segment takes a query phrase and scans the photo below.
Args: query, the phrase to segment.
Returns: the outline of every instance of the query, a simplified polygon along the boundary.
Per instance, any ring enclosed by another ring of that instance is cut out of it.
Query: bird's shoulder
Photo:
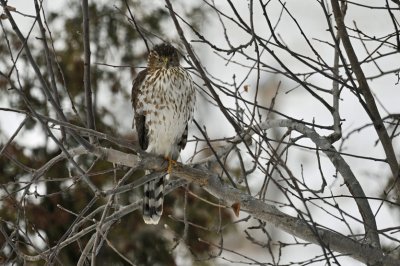
[[[143,70],[139,72],[135,79],[134,79],[132,87],[131,96],[132,105],[135,107],[137,101],[140,88],[142,85],[147,75],[148,71],[147,67],[146,69]]]

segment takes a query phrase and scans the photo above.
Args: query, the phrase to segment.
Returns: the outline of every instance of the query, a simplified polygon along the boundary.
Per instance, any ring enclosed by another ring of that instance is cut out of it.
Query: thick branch
[[[338,30],[338,34],[341,39],[349,60],[352,68],[359,84],[359,87],[363,95],[368,108],[367,113],[369,114],[382,145],[386,155],[388,163],[395,178],[399,176],[399,168],[393,147],[390,139],[380,115],[370,88],[352,45],[346,29],[342,13],[339,5],[338,0],[331,0],[332,8]],[[397,188],[400,192],[400,185],[397,181]],[[335,48],[339,50],[339,47]]]
[[[354,197],[357,205],[364,221],[365,231],[370,244],[376,247],[380,247],[375,218],[361,186],[349,166],[332,145],[328,139],[321,136],[314,130],[300,123],[289,120],[269,120],[256,126],[249,134],[256,133],[255,129],[266,130],[271,128],[284,127],[293,129],[303,134],[314,142],[328,157],[344,179],[350,192]],[[116,164],[125,165],[132,167],[144,167],[150,169],[161,171],[165,170],[164,160],[146,155],[141,158],[139,156],[125,153],[112,149],[100,147],[96,147],[91,153],[103,159]],[[178,176],[184,178],[201,185],[206,185],[209,178],[211,177],[210,174],[198,173],[196,169],[188,167],[182,172],[180,167],[174,167],[174,173]],[[52,166],[52,164],[57,162],[65,155],[61,154],[52,160],[45,166],[40,168],[34,176],[38,176],[38,173],[43,173]],[[73,155],[84,154],[89,152],[82,148],[78,148],[71,151]],[[243,140],[248,136],[243,136],[239,138]],[[230,147],[235,144],[227,144]]]
[[[369,265],[374,265],[380,263],[383,265],[400,265],[400,261],[383,254],[380,250],[369,245],[362,244],[350,238],[330,230],[312,227],[304,221],[286,214],[276,209],[276,207],[265,203],[237,189],[228,187],[220,182],[215,175],[209,181],[205,189],[210,193],[222,200],[229,206],[235,203],[240,202],[241,210],[249,213],[254,217],[269,223],[286,232],[292,235],[318,245],[322,242],[332,250],[344,254],[348,254],[353,258]]]
[[[173,169],[173,175],[198,184],[211,194],[222,200],[229,206],[235,203],[240,203],[241,210],[247,212],[257,218],[271,224],[284,231],[295,236],[315,244],[320,245],[321,241],[332,250],[341,253],[346,254],[362,262],[373,265],[381,261],[383,265],[400,265],[400,261],[384,254],[379,249],[370,245],[362,244],[348,237],[332,231],[317,227],[310,226],[306,221],[288,215],[280,211],[274,206],[259,200],[241,191],[220,182],[218,177],[213,173],[207,170],[199,169],[183,165],[178,163]],[[141,167],[158,171],[165,171],[167,165],[164,159],[148,155],[139,156],[125,153],[112,149],[99,147],[92,153],[110,162],[121,164],[132,167]],[[295,125],[287,120],[275,120],[272,122],[260,125],[265,128],[276,126],[287,126],[299,131],[304,131],[300,125]],[[337,167],[342,170],[342,175],[348,175],[347,170],[343,170],[343,162],[339,162]],[[74,154],[89,154],[87,150],[83,149],[77,150],[76,148]],[[330,150],[325,150],[328,156],[335,158],[337,154]],[[318,136],[306,131],[310,138],[315,140]],[[329,142],[323,138],[324,142]]]
[[[269,120],[259,125],[259,129],[266,130],[270,128],[284,127],[293,129],[303,134],[311,140],[325,153],[332,163],[342,176],[350,192],[353,196],[364,221],[365,232],[369,243],[375,247],[380,247],[379,237],[376,224],[375,217],[371,209],[365,194],[357,179],[354,175],[350,167],[331,144],[327,138],[321,136],[314,130],[302,124],[288,120]]]

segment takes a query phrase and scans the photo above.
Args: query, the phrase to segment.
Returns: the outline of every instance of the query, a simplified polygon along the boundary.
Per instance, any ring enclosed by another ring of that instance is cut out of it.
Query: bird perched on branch
[[[132,92],[132,103],[134,110],[134,122],[138,136],[139,143],[142,149],[149,153],[161,156],[169,160],[169,170],[171,166],[171,162],[177,160],[181,151],[185,146],[187,141],[188,127],[188,123],[192,120],[195,101],[195,92],[193,80],[187,70],[180,66],[179,61],[179,55],[177,50],[169,44],[164,43],[155,46],[153,50],[149,53],[147,61],[147,68],[139,72],[133,83]],[[150,224],[157,224],[161,216],[163,210],[164,184],[165,179],[168,178],[168,173],[166,176],[147,182],[144,186],[143,211],[143,218],[145,223]],[[150,172],[146,170],[146,175]]]

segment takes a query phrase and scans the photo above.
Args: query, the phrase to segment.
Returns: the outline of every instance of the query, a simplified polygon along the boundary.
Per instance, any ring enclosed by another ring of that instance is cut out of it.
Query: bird
[[[158,224],[163,211],[164,191],[164,186],[165,180],[169,178],[170,167],[172,162],[176,162],[179,157],[181,150],[185,148],[187,142],[188,132],[188,125],[193,118],[196,97],[194,83],[192,78],[188,71],[178,63],[180,59],[177,49],[168,43],[163,43],[155,45],[148,55],[147,60],[147,67],[143,70],[139,72],[133,83],[131,97],[132,104],[134,111],[134,118],[133,127],[135,127],[138,135],[138,141],[141,149],[148,153],[163,157],[169,160],[168,170],[167,174],[154,180],[149,181],[144,184],[144,190],[142,211],[143,219],[146,224]],[[151,173],[146,169],[145,174]]]

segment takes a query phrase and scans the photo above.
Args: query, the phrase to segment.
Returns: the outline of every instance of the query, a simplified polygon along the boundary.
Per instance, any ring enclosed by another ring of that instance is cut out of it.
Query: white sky
[[[328,125],[332,123],[330,115],[321,105],[316,103],[310,95],[303,91],[296,90],[288,94],[284,94],[293,87],[293,83],[283,80],[282,90],[278,97],[278,110],[290,116],[310,122],[315,119],[317,123]],[[326,30],[326,22],[316,1],[306,1],[288,0],[286,6],[295,15],[302,27],[310,37],[329,40]],[[370,196],[376,196],[381,190],[387,179],[389,172],[388,167],[380,163],[345,157],[366,192]],[[356,20],[358,28],[368,31],[370,35],[381,36],[392,31],[391,24],[384,10],[380,13],[369,9],[363,9],[350,5],[346,21],[352,25],[352,20]],[[245,74],[242,68],[232,64],[227,65],[203,45],[193,44],[207,71],[222,80],[231,81],[234,73],[239,81]],[[392,113],[400,113],[400,85],[395,85],[396,79],[395,75],[390,75],[385,78],[377,79],[369,83],[374,93],[387,110]],[[340,108],[341,116],[346,119],[343,125],[344,133],[370,122],[357,100],[349,93],[344,91],[341,96],[342,100]],[[377,137],[372,129],[357,134],[346,143],[347,151],[355,154],[383,158],[384,154],[381,148],[373,145]],[[199,106],[195,117],[206,124],[210,137],[226,137],[234,134],[228,123],[224,120],[219,112]],[[304,174],[310,183],[319,186],[318,169],[314,164],[315,154],[299,150],[292,153],[289,164],[298,177],[301,170],[300,164],[304,164]],[[300,35],[286,17],[281,23],[278,30],[287,45],[299,52],[308,52],[303,41],[299,41]],[[223,38],[221,28],[217,23],[215,16],[209,16],[210,21],[203,24],[208,29],[203,34],[215,43],[222,46],[227,47]],[[398,214],[384,206],[377,216],[378,228],[398,226]],[[0,124],[7,135],[11,135],[18,126],[22,118],[10,113],[0,112]],[[347,190],[342,186],[342,181],[333,179],[334,170],[326,158],[322,158],[327,170],[326,176],[329,181],[328,185],[334,194],[347,194]],[[9,5],[16,7],[18,11],[29,14],[33,14],[33,1],[19,0],[9,0]],[[234,44],[244,43],[248,40],[248,36],[229,23],[228,30]],[[323,57],[329,62],[333,61],[332,50],[324,44],[313,41],[313,43]],[[383,70],[389,70],[398,66],[400,59],[398,55],[380,61],[380,65]],[[320,213],[318,222],[337,229],[328,216],[315,209],[311,209],[315,214]],[[17,138],[24,144],[29,144],[36,141],[38,137],[34,132]],[[255,28],[261,30],[266,27],[261,12],[255,12]],[[281,59],[291,65],[292,69],[302,71],[302,66],[286,55],[282,55]],[[358,212],[353,203],[347,200],[342,200],[345,208],[357,216]],[[353,45],[360,58],[366,56],[360,42],[353,41]],[[246,19],[248,1],[233,1],[241,6],[240,10]],[[286,260],[298,260],[303,250],[294,250]],[[27,28],[31,24],[31,19],[18,16],[19,23],[25,23]],[[327,89],[331,89],[331,83],[322,78],[314,83],[323,84]],[[255,75],[251,75],[247,83],[251,89],[255,87]],[[269,75],[262,74],[261,80],[266,81],[277,78]],[[110,95],[103,95],[99,102],[104,104],[108,102]],[[375,67],[364,67],[366,73],[376,73]],[[228,10],[228,6],[222,1],[215,1],[224,10]],[[232,104],[231,99],[221,96],[224,104]],[[361,1],[365,4],[378,5],[376,1]],[[314,247],[309,248],[312,252],[321,253],[319,249]],[[121,104],[124,109],[130,106],[130,102]],[[263,260],[263,255],[254,249],[248,252],[256,252]],[[399,141],[395,142],[395,149],[399,151]],[[377,202],[371,202],[371,206],[376,210]],[[190,154],[189,148],[182,157],[186,157]],[[386,115],[385,111],[379,106],[382,116]],[[276,62],[271,59],[271,65],[277,66]],[[359,265],[353,260],[350,265]],[[47,0],[44,4],[55,3]],[[278,15],[271,13],[272,19]],[[351,262],[344,260],[344,265]],[[121,99],[113,99],[118,103]]]

